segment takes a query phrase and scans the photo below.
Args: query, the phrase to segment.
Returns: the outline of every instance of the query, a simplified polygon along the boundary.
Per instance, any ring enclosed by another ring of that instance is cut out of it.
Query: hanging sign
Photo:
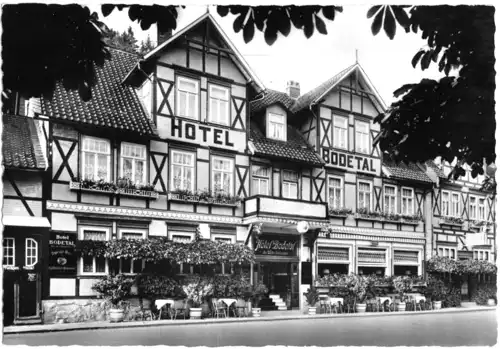
[[[297,256],[297,248],[298,242],[296,237],[292,236],[288,237],[276,236],[266,236],[262,235],[255,238],[255,247],[254,251],[256,255],[288,256]]]
[[[51,276],[62,275],[76,275],[76,270],[77,260],[75,251],[76,235],[75,233],[58,232],[51,232],[49,243],[49,272]]]

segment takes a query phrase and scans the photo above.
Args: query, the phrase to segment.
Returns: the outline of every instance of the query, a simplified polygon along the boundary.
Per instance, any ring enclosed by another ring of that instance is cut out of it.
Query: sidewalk
[[[273,311],[263,311],[261,317],[225,318],[218,319],[188,320],[167,320],[137,321],[116,323],[112,323],[108,321],[98,322],[88,322],[64,324],[27,325],[19,326],[9,326],[4,328],[4,335],[20,333],[30,333],[68,331],[99,329],[107,329],[137,327],[146,327],[212,324],[225,323],[238,323],[258,321],[270,321],[324,319],[328,318],[371,317],[411,315],[415,315],[457,313],[484,311],[495,311],[497,307],[478,306],[469,308],[449,308],[431,311],[419,311],[362,313],[340,314],[329,314],[307,315],[294,310],[285,312]]]

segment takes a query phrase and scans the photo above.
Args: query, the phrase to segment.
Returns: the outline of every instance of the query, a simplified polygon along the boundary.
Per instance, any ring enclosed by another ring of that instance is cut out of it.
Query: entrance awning
[[[28,227],[51,228],[51,224],[46,217],[19,216],[9,216],[7,215],[2,217],[2,222],[4,226]]]

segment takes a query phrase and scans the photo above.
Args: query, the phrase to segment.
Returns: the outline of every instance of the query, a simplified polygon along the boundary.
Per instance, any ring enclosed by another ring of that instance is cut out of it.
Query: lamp
[[[411,275],[411,271],[410,270],[406,270],[405,273],[407,275]]]
[[[297,223],[296,230],[301,234],[306,233],[309,229],[309,223],[305,221],[301,221]]]
[[[376,273],[377,275],[381,275],[382,274],[381,270],[377,270]]]
[[[328,269],[324,269],[323,272],[323,274],[327,275],[330,274],[330,270]]]
[[[359,275],[363,275],[363,269],[359,269]]]

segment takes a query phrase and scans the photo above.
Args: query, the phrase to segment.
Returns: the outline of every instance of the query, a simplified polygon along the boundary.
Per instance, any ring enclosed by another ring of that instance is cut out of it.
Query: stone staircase
[[[287,308],[286,304],[280,296],[281,295],[274,294],[270,294],[269,297],[277,308],[277,310],[287,310]]]

